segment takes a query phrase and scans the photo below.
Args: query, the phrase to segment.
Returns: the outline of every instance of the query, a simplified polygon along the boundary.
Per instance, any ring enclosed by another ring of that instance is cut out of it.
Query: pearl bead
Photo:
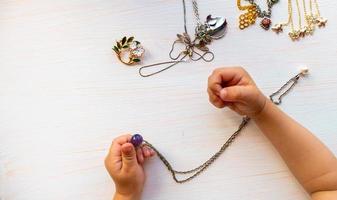
[[[302,75],[306,75],[309,74],[309,70],[308,67],[302,67],[301,69],[301,73]]]
[[[131,141],[130,142],[134,145],[132,146],[136,147],[140,146],[143,142],[143,137],[139,134],[135,134],[131,137]]]

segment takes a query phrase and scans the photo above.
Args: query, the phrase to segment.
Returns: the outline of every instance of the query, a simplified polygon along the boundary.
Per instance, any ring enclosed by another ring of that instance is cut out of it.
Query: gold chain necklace
[[[288,34],[290,38],[294,41],[309,35],[312,35],[314,32],[317,25],[320,28],[325,26],[327,22],[327,19],[323,18],[320,13],[319,6],[317,0],[309,0],[310,12],[309,14],[307,8],[306,4],[307,0],[302,0],[303,8],[303,14],[305,21],[306,25],[304,27],[302,24],[302,14],[299,0],[295,0],[296,7],[298,18],[298,24],[297,28],[295,28],[294,21],[293,2],[292,0],[288,0],[288,21],[285,23],[279,23],[273,26],[272,30],[277,33],[283,32],[283,28],[290,25],[290,31]],[[313,12],[313,4],[314,4],[316,11],[316,13]]]

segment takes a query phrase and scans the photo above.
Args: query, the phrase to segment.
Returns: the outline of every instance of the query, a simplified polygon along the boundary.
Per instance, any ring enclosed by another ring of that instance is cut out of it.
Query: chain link
[[[192,0],[193,9],[194,13],[197,23],[198,26],[202,25],[202,22],[201,22],[199,13],[198,8],[198,4],[196,0]]]
[[[179,171],[175,170],[167,160],[153,145],[146,141],[144,141],[144,144],[148,146],[154,150],[157,154],[159,158],[164,164],[171,173],[173,178],[175,182],[180,183],[184,183],[190,181],[201,173],[220,157],[220,156],[230,145],[239,134],[243,128],[247,125],[250,119],[251,118],[245,117],[244,117],[239,127],[230,137],[223,145],[218,152],[217,152],[212,156],[205,162],[199,166],[193,169],[185,171]],[[178,174],[190,174],[193,173],[192,175],[184,179],[179,180],[177,177]]]
[[[306,72],[302,72],[293,77],[288,81],[278,90],[270,95],[270,99],[274,104],[279,105],[282,103],[282,98],[288,94],[294,87],[298,82],[299,78],[306,75]],[[279,95],[279,96],[276,101],[274,98],[276,96]],[[283,94],[282,92],[283,90]]]

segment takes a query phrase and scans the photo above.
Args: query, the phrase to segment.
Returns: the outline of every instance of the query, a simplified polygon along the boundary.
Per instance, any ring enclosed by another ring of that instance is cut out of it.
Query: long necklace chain
[[[199,27],[202,23],[200,19],[200,17],[198,9],[198,5],[197,1],[193,0],[192,1],[193,9],[194,13],[197,23],[197,24]]]
[[[144,144],[148,146],[154,150],[157,154],[159,158],[167,168],[171,174],[175,182],[180,183],[184,183],[189,181],[195,178],[203,172],[222,155],[225,151],[240,133],[247,125],[250,120],[250,118],[246,116],[242,118],[242,121],[238,128],[227,140],[218,151],[202,164],[197,167],[190,170],[183,171],[175,170],[170,163],[160,151],[147,141],[144,140]],[[270,95],[270,99],[273,103],[277,105],[281,104],[283,97],[289,93],[292,88],[297,84],[300,77],[305,76],[308,72],[306,68],[288,81],[278,90]],[[181,179],[178,178],[178,175],[190,175],[185,178]],[[274,98],[278,96],[277,100]]]

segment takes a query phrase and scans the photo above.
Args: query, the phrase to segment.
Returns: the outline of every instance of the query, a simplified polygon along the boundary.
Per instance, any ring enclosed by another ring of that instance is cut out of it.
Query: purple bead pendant
[[[143,137],[139,134],[135,134],[131,137],[131,141],[130,142],[134,145],[132,146],[136,147],[140,146],[143,142]]]

